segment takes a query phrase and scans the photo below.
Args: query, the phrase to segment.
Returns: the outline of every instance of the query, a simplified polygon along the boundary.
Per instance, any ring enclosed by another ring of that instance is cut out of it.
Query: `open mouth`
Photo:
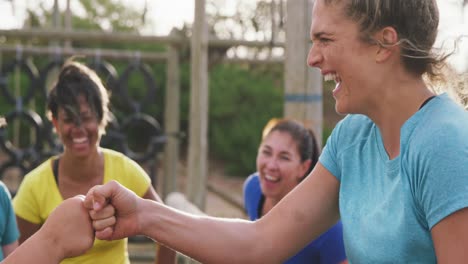
[[[341,78],[335,73],[328,73],[324,75],[324,80],[327,81],[336,81],[334,82],[339,83],[341,82]]]
[[[340,76],[339,76],[335,73],[328,73],[324,75],[324,80],[327,81],[333,81],[337,84],[332,92],[334,97],[336,98],[336,96],[340,90],[341,86],[341,80]]]
[[[87,141],[87,138],[86,137],[83,137],[79,138],[73,138],[73,143],[79,144],[83,143]]]
[[[279,182],[280,180],[280,178],[279,177],[275,177],[270,175],[265,175],[265,177],[264,177],[267,181],[272,182]]]

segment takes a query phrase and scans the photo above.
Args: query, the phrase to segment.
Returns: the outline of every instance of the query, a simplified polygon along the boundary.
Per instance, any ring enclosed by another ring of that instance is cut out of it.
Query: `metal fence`
[[[13,195],[25,174],[51,156],[59,153],[63,149],[53,130],[53,126],[46,116],[44,111],[38,111],[46,106],[36,105],[36,101],[45,103],[45,99],[47,95],[49,78],[61,67],[64,62],[63,58],[56,56],[41,68],[37,67],[31,58],[17,56],[10,61],[6,61],[1,65],[0,76],[0,92],[3,111],[0,115],[4,116],[8,125],[0,129],[0,179],[4,180]],[[140,164],[148,173],[155,184],[157,180],[157,156],[161,152],[166,141],[166,137],[157,118],[145,112],[149,105],[155,102],[160,93],[154,76],[149,66],[138,59],[129,62],[119,74],[113,65],[97,57],[85,62],[89,67],[95,70],[111,93],[111,111],[117,113],[109,124],[101,141],[101,146],[113,149],[123,153]],[[129,86],[129,80],[135,74],[143,80],[145,93],[142,98],[133,98]],[[136,138],[139,143],[135,143]]]

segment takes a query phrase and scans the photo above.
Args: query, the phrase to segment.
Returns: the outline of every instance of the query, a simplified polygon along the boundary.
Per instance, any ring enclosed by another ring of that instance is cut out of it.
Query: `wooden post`
[[[177,166],[179,158],[179,138],[177,136],[180,129],[180,77],[179,54],[176,47],[169,45],[168,50],[167,79],[166,90],[164,124],[165,122],[165,132],[168,137],[165,145],[163,186],[162,197],[166,197],[166,195],[177,190]]]
[[[65,29],[67,32],[71,32],[72,30],[72,14],[70,6],[70,0],[67,0],[66,5],[65,17],[64,19]],[[65,39],[64,46],[67,48],[71,48],[72,45],[70,40],[68,38],[66,41]]]
[[[310,30],[312,7],[312,0],[288,0],[287,5],[286,42],[285,57],[285,91],[284,116],[302,121],[309,127],[313,129],[317,137],[320,147],[322,144],[322,118],[323,114],[322,99],[322,77],[319,70],[311,68],[307,66],[307,58],[311,43],[310,38]]]
[[[205,18],[205,0],[195,0],[195,12],[191,43],[191,92],[189,122],[189,133],[188,166],[187,171],[188,175],[187,188],[187,195],[190,201],[203,210],[205,205],[206,183],[208,167],[207,154],[208,144],[207,139],[208,117],[208,69],[207,65],[208,49],[208,33]]]

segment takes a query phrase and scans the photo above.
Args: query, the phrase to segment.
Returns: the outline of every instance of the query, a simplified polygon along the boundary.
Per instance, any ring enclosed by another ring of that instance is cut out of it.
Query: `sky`
[[[461,8],[463,0],[437,0],[440,12],[440,20],[439,33],[437,45],[448,50],[453,50],[453,44],[455,39],[460,36],[464,36],[458,42],[458,48],[453,56],[449,60],[458,71],[468,71],[468,6],[463,9]],[[194,0],[122,0],[141,10],[142,10],[146,1],[148,5],[148,16],[154,22],[145,29],[144,34],[161,35],[167,35],[173,27],[181,28],[186,23],[192,23],[194,15]],[[0,0],[0,17],[2,17],[1,29],[5,29],[20,28],[25,15],[26,6],[36,7],[39,1],[35,0],[13,0],[14,5],[12,5],[12,0]],[[234,10],[237,0],[224,0],[227,9]],[[52,8],[53,0],[43,0],[45,7]],[[59,0],[59,5],[63,10],[66,4],[66,0]],[[72,4],[78,2],[75,0],[71,0],[73,11],[77,8]]]
[[[154,25],[151,25],[147,32],[151,34],[159,34],[164,35],[171,31],[173,26],[180,28],[183,26],[185,22],[190,23],[193,21],[194,11],[194,0],[121,0],[125,3],[131,4],[138,10],[143,10],[146,1],[147,2],[148,16],[154,21]],[[39,6],[39,2],[43,2],[45,8],[53,8],[53,0],[44,0],[40,1],[34,0],[0,0],[0,17],[2,17],[2,21],[0,28],[5,29],[20,28],[26,15],[26,7],[34,7]],[[74,11],[79,9],[76,4],[77,0],[71,0],[71,9]],[[59,7],[63,10],[66,6],[66,0],[59,0]]]

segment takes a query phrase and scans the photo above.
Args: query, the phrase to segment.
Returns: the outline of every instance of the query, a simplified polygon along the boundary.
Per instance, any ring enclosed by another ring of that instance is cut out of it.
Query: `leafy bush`
[[[283,91],[281,86],[282,82],[282,74],[276,73],[274,69],[249,69],[240,65],[223,64],[215,67],[210,74],[209,143],[211,155],[226,162],[226,174],[246,176],[255,170],[255,161],[262,130],[269,118],[282,116],[283,111]]]

